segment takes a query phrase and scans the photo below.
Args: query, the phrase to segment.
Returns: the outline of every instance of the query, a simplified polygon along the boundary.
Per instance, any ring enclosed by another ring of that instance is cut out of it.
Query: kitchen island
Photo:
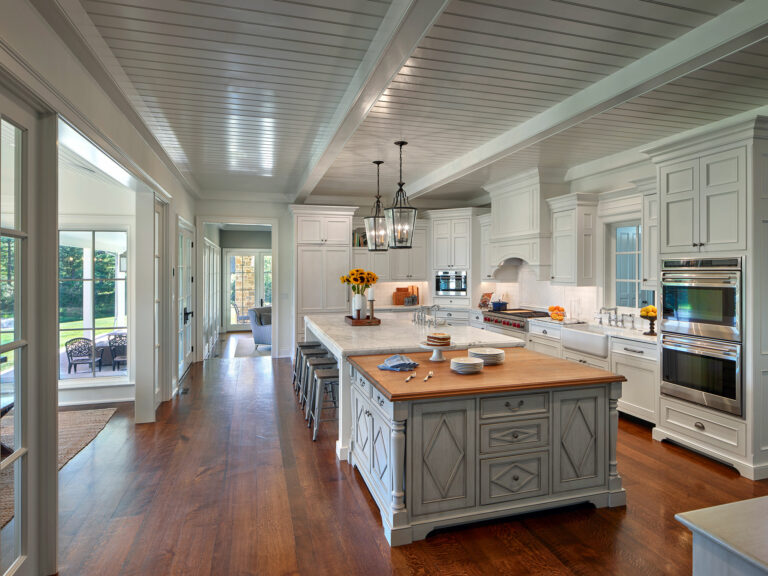
[[[409,313],[380,313],[376,317],[381,319],[381,325],[373,326],[353,327],[346,323],[342,315],[321,315],[305,317],[305,341],[319,341],[337,360],[340,372],[338,417],[339,433],[336,448],[337,455],[342,461],[347,459],[352,426],[352,413],[350,407],[351,373],[346,358],[351,355],[409,353],[422,351],[421,343],[425,341],[427,334],[437,331],[451,334],[452,347],[463,348],[470,346],[490,346],[499,348],[522,347],[526,343],[520,339],[467,326],[426,326],[413,324]],[[423,366],[436,364],[425,360]]]
[[[384,354],[348,357],[352,370],[353,435],[349,460],[358,469],[379,508],[386,537],[393,547],[424,538],[435,528],[587,502],[599,507],[625,505],[626,497],[616,463],[617,403],[624,378],[603,370],[550,357],[521,348],[507,349],[505,362],[472,375],[459,375],[451,371],[449,363],[429,364],[427,352],[408,355],[420,363],[417,378],[406,383],[404,374],[378,370]],[[445,353],[448,358],[467,354],[463,350]],[[429,369],[435,373],[431,379],[423,380]]]

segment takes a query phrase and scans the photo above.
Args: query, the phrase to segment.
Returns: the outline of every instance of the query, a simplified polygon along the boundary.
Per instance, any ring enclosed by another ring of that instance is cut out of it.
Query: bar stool
[[[300,385],[300,389],[299,406],[305,408],[305,419],[309,418],[309,411],[312,404],[312,400],[314,380],[314,373],[316,369],[323,368],[336,367],[337,362],[335,358],[330,355],[325,357],[311,357],[306,360]]]
[[[321,357],[328,357],[328,352],[323,346],[316,348],[312,348],[301,350],[299,354],[299,364],[297,368],[297,381],[295,387],[295,393],[301,398],[302,387],[305,377],[307,359]]]
[[[326,394],[330,394],[330,399],[329,404],[335,408],[338,406],[337,401],[337,391],[339,383],[339,372],[337,368],[331,369],[317,369],[314,373],[314,404],[310,412],[308,426],[314,424],[313,428],[312,441],[316,440],[320,422],[337,420],[337,418],[322,419],[322,410],[325,403],[325,398]]]
[[[293,367],[292,382],[295,393],[298,388],[298,380],[297,376],[299,367],[300,353],[303,350],[313,349],[322,347],[319,342],[297,342],[296,347],[294,358]]]

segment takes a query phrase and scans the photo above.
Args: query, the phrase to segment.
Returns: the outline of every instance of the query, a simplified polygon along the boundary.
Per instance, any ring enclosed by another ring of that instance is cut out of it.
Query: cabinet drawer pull
[[[380,407],[383,407],[385,402],[384,401],[383,399],[379,398],[378,397],[378,402]]]
[[[548,333],[546,329],[543,329],[542,332],[542,334],[547,335],[545,334],[549,334]]]
[[[510,401],[506,401],[504,405],[506,408],[511,409],[518,409],[524,405],[524,400],[520,400],[517,406],[513,407],[511,402]]]
[[[699,430],[705,430],[705,427],[703,423],[699,421],[696,421],[694,424],[695,428],[696,428]]]
[[[640,354],[644,354],[644,350],[626,347],[624,347],[624,350],[628,352]]]

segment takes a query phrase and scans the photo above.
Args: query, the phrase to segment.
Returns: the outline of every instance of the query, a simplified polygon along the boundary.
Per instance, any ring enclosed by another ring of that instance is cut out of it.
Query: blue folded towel
[[[413,371],[418,365],[418,363],[403,355],[397,354],[386,359],[382,364],[377,367],[381,370],[396,371]]]

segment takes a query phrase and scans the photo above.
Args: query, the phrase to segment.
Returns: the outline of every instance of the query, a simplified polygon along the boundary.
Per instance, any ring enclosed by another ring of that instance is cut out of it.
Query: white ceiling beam
[[[366,117],[379,98],[416,48],[421,40],[451,0],[393,0],[391,5],[336,109],[331,121],[320,133],[313,144],[314,155],[295,186],[287,189],[296,191],[293,201],[297,203],[304,202],[311,193],[342,150],[344,146]]]
[[[587,119],[652,90],[768,37],[768,2],[764,0],[746,0],[746,1],[564,100],[536,116],[411,183],[408,187],[409,198],[416,198],[580,123]]]

